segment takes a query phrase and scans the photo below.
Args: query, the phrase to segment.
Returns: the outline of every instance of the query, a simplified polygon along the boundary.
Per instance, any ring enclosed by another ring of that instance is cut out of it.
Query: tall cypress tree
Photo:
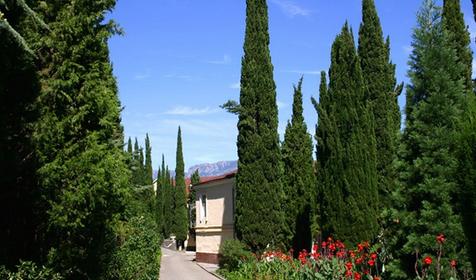
[[[176,236],[178,242],[181,243],[186,240],[188,232],[188,218],[186,201],[185,182],[184,163],[182,147],[181,129],[179,125],[177,139],[176,161],[175,178],[175,185],[173,188],[174,210],[173,214],[174,214],[173,226],[172,231]]]
[[[133,149],[131,139],[129,136],[127,144],[127,152],[132,158],[133,154]]]
[[[400,113],[398,103],[398,98],[400,87],[396,88],[395,65],[391,63],[390,59],[389,38],[385,43],[379,17],[373,0],[363,0],[362,5],[362,21],[359,31],[359,42],[358,51],[362,73],[365,83],[365,95],[367,100],[370,104],[374,116],[375,124],[374,128],[376,141],[378,182],[380,208],[383,209],[389,205],[390,198],[390,194],[395,188],[397,174],[394,162],[397,152],[397,141],[400,128]]]
[[[42,30],[34,30],[39,24],[27,10],[17,1],[3,1],[0,5],[0,136],[0,237],[3,243],[0,247],[0,265],[5,265],[10,268],[17,264],[20,259],[39,260],[39,251],[38,226],[43,217],[37,214],[41,211],[37,202],[40,198],[36,176],[37,162],[31,137],[33,133],[33,125],[38,116],[35,106],[35,101],[40,91],[36,65],[37,57],[26,41],[30,32],[37,32]],[[28,27],[34,29],[29,31]]]
[[[462,207],[461,212],[463,226],[468,243],[468,248],[469,258],[472,264],[473,272],[476,272],[476,236],[473,231],[476,227],[476,101],[474,95],[468,95],[466,98],[466,103],[465,114],[463,115],[459,138],[458,157],[459,162],[457,179],[460,186],[460,199]]]
[[[129,179],[123,151],[123,137],[120,122],[120,106],[116,82],[109,59],[108,40],[117,30],[115,22],[105,20],[105,14],[114,7],[115,1],[100,1],[93,4],[84,0],[77,1],[51,1],[47,2],[32,1],[33,8],[40,12],[50,30],[39,36],[34,36],[30,39],[40,59],[38,63],[41,86],[41,93],[37,101],[40,117],[35,126],[34,140],[41,167],[38,172],[45,211],[46,222],[42,227],[45,231],[43,237],[46,245],[42,248],[56,270],[64,272],[66,279],[99,279],[115,245],[113,231],[119,216],[123,213],[125,200],[124,195],[128,188]]]
[[[473,92],[472,71],[472,51],[470,47],[470,35],[464,20],[464,17],[461,11],[460,0],[444,0],[443,9],[443,26],[448,33],[450,44],[456,51],[457,60],[456,61],[462,64],[461,74],[464,78],[464,84],[466,91]]]
[[[318,182],[322,197],[320,210],[321,222],[324,237],[332,235],[349,243],[354,243],[375,238],[378,232],[377,219],[377,176],[375,160],[375,140],[373,130],[373,117],[370,106],[366,102],[361,68],[354,44],[353,36],[346,23],[334,42],[332,47],[331,64],[329,72],[329,88],[321,98],[318,108],[319,112],[318,133]]]
[[[269,51],[268,17],[266,0],[247,0],[246,15],[246,26],[244,48],[244,56],[242,60],[240,102],[237,145],[238,155],[238,172],[236,182],[236,229],[238,238],[244,242],[254,251],[265,249],[268,244],[279,246],[283,243],[284,215],[281,205],[284,197],[282,187],[281,176],[282,171],[278,131],[278,109],[276,103],[276,97],[275,84],[273,78],[273,68]]]
[[[410,84],[407,88],[406,117],[405,130],[403,135],[401,156],[402,168],[401,176],[402,186],[400,193],[402,200],[400,212],[396,220],[400,221],[399,226],[400,240],[395,249],[396,260],[391,263],[388,271],[399,277],[412,278],[414,274],[415,253],[434,252],[435,236],[442,233],[449,238],[444,247],[445,253],[440,263],[448,263],[450,259],[458,258],[460,268],[468,264],[464,249],[464,238],[460,217],[455,212],[454,205],[457,189],[456,175],[457,159],[455,153],[457,147],[456,140],[457,124],[462,112],[462,103],[465,91],[464,80],[461,75],[462,64],[457,62],[457,52],[451,45],[451,40],[444,28],[441,17],[441,9],[431,0],[426,0],[418,15],[417,28],[414,29],[412,46],[413,51],[410,57],[409,69]],[[443,279],[449,279],[451,271],[447,270],[447,275],[442,275]],[[435,273],[430,269],[429,274]]]
[[[146,182],[144,183],[147,185],[151,185],[153,180],[152,158],[151,154],[152,150],[149,137],[147,133],[146,135],[145,142],[145,164],[144,168],[145,178]]]
[[[291,244],[296,255],[305,248],[308,252],[311,248],[312,237],[311,232],[311,225],[313,218],[311,209],[313,204],[315,193],[315,179],[314,175],[312,154],[313,150],[311,137],[308,133],[306,124],[303,117],[302,96],[302,78],[294,89],[293,111],[291,122],[287,123],[282,150],[284,169],[284,189],[286,196],[286,203],[285,207],[287,224],[290,229],[292,239]]]

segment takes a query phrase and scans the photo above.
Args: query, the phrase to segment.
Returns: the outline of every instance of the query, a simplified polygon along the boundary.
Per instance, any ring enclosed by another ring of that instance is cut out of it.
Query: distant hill
[[[216,176],[225,174],[233,171],[237,169],[237,162],[236,160],[234,161],[221,161],[214,163],[206,163],[195,165],[189,168],[187,174],[186,172],[186,177],[190,177],[197,169],[199,170],[199,174],[201,177]]]

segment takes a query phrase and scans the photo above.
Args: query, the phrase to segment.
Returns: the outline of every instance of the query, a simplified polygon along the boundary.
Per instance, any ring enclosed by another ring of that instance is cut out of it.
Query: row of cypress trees
[[[471,68],[472,55],[469,45],[469,36],[458,0],[444,0],[442,9],[431,0],[424,0],[413,35],[413,51],[410,57],[405,126],[402,134],[400,110],[397,99],[403,89],[403,84],[396,84],[395,66],[390,59],[390,39],[384,38],[378,15],[373,0],[362,0],[362,23],[359,29],[357,49],[351,28],[346,23],[332,45],[328,83],[325,71],[321,75],[318,101],[312,100],[319,118],[316,128],[316,163],[312,159],[312,143],[302,116],[302,78],[294,89],[293,115],[286,128],[284,142],[280,145],[277,129],[278,120],[273,69],[269,52],[269,40],[267,6],[265,0],[247,0],[245,41],[242,64],[240,102],[227,102],[224,107],[239,116],[237,148],[239,157],[236,192],[236,227],[238,238],[254,251],[261,251],[270,246],[299,249],[310,248],[311,238],[333,236],[351,244],[366,240],[382,242],[392,272],[387,276],[393,279],[407,279],[414,274],[415,251],[428,252],[434,249],[435,235],[443,233],[449,238],[445,248],[445,261],[458,256],[461,263],[461,271],[470,271],[468,260],[474,261],[475,194],[474,189],[474,101]],[[467,258],[466,249],[472,254],[473,258]]]

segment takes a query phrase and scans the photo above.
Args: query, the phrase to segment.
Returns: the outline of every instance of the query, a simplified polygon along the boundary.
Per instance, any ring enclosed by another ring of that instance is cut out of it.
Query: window
[[[200,198],[200,223],[206,223],[207,219],[207,210],[206,195],[204,194],[202,194]]]

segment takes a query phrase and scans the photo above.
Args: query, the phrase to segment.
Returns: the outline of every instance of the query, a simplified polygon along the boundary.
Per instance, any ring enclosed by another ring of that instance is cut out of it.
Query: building
[[[225,240],[234,238],[234,198],[235,180],[236,170],[234,172],[220,176],[211,178],[197,185],[193,186],[196,194],[195,204],[196,214],[195,228],[196,248],[196,262],[218,263],[220,246]]]

